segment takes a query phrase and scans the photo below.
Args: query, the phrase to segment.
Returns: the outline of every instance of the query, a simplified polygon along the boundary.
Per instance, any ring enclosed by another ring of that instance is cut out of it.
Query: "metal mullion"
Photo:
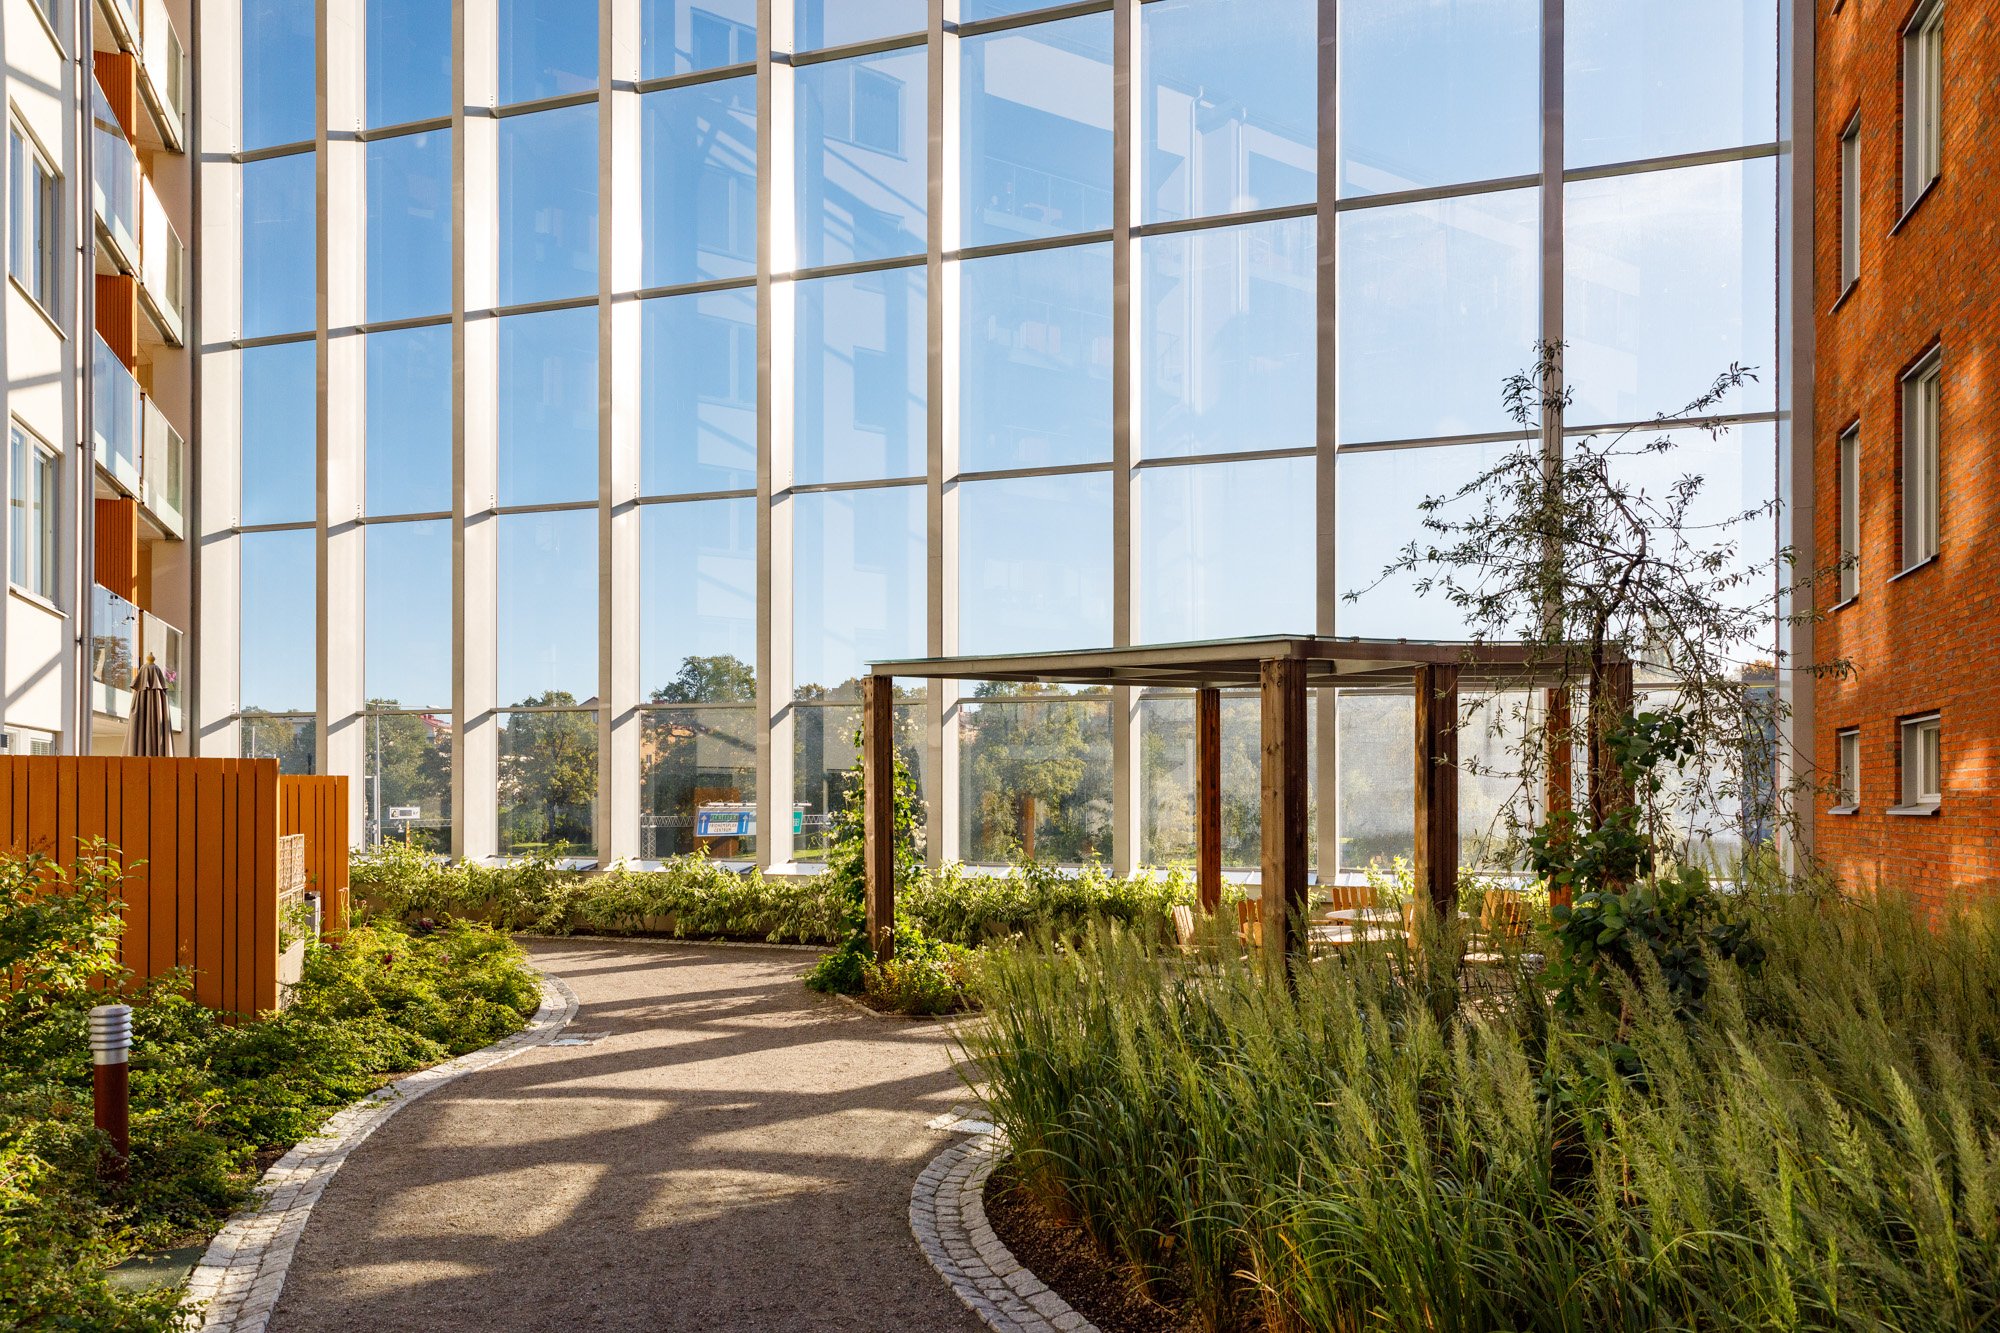
[[[1316,203],[1249,210],[1191,218],[1140,223],[1134,222],[1130,227],[1130,235],[1139,239],[1310,218],[1319,211]]]
[[[1141,518],[1135,504],[1139,396],[1137,390],[1135,258],[1139,155],[1136,57],[1139,39],[1138,0],[1113,0],[1113,156],[1111,253],[1113,294],[1112,405],[1112,459],[1113,645],[1130,645],[1135,637],[1139,570],[1134,556]],[[1127,686],[1111,690],[1113,872],[1124,876],[1135,872],[1140,859],[1137,694]]]
[[[1338,632],[1338,502],[1338,185],[1341,172],[1338,117],[1339,35],[1337,7],[1321,5],[1316,46],[1316,212],[1314,513],[1315,517],[1315,633],[1329,636]],[[1330,882],[1338,875],[1340,844],[1340,761],[1338,741],[1338,689],[1321,686],[1314,703],[1318,728],[1313,746],[1317,767],[1318,825],[1314,858],[1322,882]]]
[[[315,532],[317,528],[317,519],[293,522],[245,525],[235,525],[226,530],[235,535],[245,535],[282,532]]]
[[[945,483],[957,460],[950,433],[956,426],[955,404],[947,403],[948,357],[954,353],[956,331],[946,329],[948,302],[945,250],[957,240],[955,200],[948,186],[949,161],[955,161],[961,146],[954,141],[957,116],[948,94],[956,91],[958,39],[946,35],[956,24],[959,0],[929,0],[927,5],[926,62],[926,402],[925,567],[927,652],[940,656],[956,650],[955,498]],[[926,856],[933,865],[956,859],[959,842],[956,751],[950,731],[956,715],[955,683],[929,680],[926,684],[925,757],[932,789],[926,793],[930,814]]]
[[[949,250],[943,255],[946,260],[960,262],[1109,243],[1113,238],[1112,230],[1101,230],[1019,241],[1000,242]]]
[[[318,141],[316,136],[314,139],[249,150],[239,150],[230,154],[230,159],[239,165],[243,165],[286,157],[302,155],[317,151]]]
[[[1535,187],[1544,179],[1540,173],[1486,179],[1449,185],[1427,187],[1338,198],[1323,201],[1322,206],[1338,212],[1347,212],[1464,198]]]
[[[1129,466],[1134,472],[1167,468],[1194,467],[1236,462],[1254,462],[1317,457],[1318,445],[1308,445],[1289,448],[1180,456],[1151,457],[1135,460]]]
[[[637,300],[667,299],[679,296],[699,295],[733,291],[756,291],[757,279],[754,273],[743,277],[704,280],[697,282],[634,289],[629,291],[614,293],[612,299],[617,302]]]
[[[662,495],[643,495],[635,498],[634,503],[642,507],[733,500],[755,500],[758,494],[755,488]]]
[[[783,63],[798,68],[912,49],[925,45],[927,40],[926,31],[874,39],[869,41],[788,54]]]
[[[1107,461],[1100,463],[1090,463],[1037,467],[974,470],[955,473],[949,479],[955,483],[972,483],[1049,478],[1114,472],[1114,464]]]
[[[452,320],[451,312],[447,311],[436,315],[416,316],[377,322],[365,321],[329,330],[333,336],[340,337],[400,331],[431,327],[450,327]]]
[[[772,275],[777,279],[799,282],[921,267],[928,263],[928,254],[920,253],[913,255],[877,260],[850,261],[837,264],[795,269],[790,272]]]
[[[533,514],[594,511],[600,508],[600,501],[596,499],[575,501],[489,506],[480,511],[502,517]]]
[[[375,525],[425,522],[432,521],[449,521],[453,516],[450,510],[412,514],[378,515],[358,514],[350,521],[358,526],[365,527]]]
[[[892,488],[912,488],[927,485],[927,476],[906,477],[823,483],[807,483],[797,484],[784,488],[781,493],[792,495],[822,494]]]
[[[1767,143],[1634,160],[1617,163],[1563,169],[1562,178],[1567,183],[1604,179],[1703,166],[1745,162],[1777,157],[1783,152],[1780,143]]]
[[[483,114],[495,119],[504,119],[596,103],[600,100],[599,91],[594,88],[580,93],[565,94],[486,108],[468,108],[468,114]]]
[[[466,318],[471,321],[508,318],[512,316],[555,312],[596,307],[599,298],[593,294],[589,296],[557,298],[534,302],[492,306],[481,309],[467,309]]]
[[[1080,0],[1076,3],[1062,4],[1018,14],[946,25],[946,30],[964,39],[1110,12],[1115,8],[1111,0]]]
[[[365,144],[411,136],[417,134],[450,129],[452,125],[452,116],[447,115],[383,127],[361,128],[342,135]]]
[[[642,97],[649,94],[741,78],[756,78],[757,62],[750,61],[675,74],[637,79],[632,85],[632,90]]]
[[[317,330],[308,330],[303,332],[256,336],[251,338],[227,340],[214,346],[201,348],[202,353],[226,350],[243,351],[266,347],[315,342],[318,336]]]

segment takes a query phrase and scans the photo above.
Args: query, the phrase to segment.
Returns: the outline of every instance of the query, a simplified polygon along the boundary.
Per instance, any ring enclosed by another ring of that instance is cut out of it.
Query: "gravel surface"
[[[275,1333],[545,1330],[979,1330],[983,1328],[927,1263],[908,1230],[908,1199],[914,1178],[950,1138],[925,1123],[966,1099],[948,1027],[873,1017],[804,990],[797,981],[811,959],[791,951],[574,941],[533,942],[535,963],[573,986],[583,1005],[562,1044],[536,1048],[495,1069],[466,1077],[406,1109],[354,1152],[312,1213],[271,1323]]]

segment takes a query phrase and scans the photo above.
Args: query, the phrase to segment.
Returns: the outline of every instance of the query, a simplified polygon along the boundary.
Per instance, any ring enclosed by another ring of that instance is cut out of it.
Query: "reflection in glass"
[[[498,565],[498,694],[504,705],[537,706],[595,702],[598,694],[598,580],[597,515],[595,510],[500,515]]]
[[[505,857],[559,850],[566,856],[589,858],[595,854],[599,727],[596,710],[503,713],[500,717],[497,782],[499,851]]]
[[[749,704],[756,698],[756,501],[748,498],[646,506],[641,517],[641,697],[651,703],[698,704]]]
[[[1140,8],[1141,66],[1142,222],[1158,222],[1309,203],[1316,198],[1317,28],[1315,0],[1157,0]]]
[[[452,329],[444,324],[366,334],[366,512],[371,515],[438,513],[452,508]]]
[[[1309,457],[1152,468],[1140,472],[1139,619],[1136,641],[1161,643],[1252,635],[1310,633],[1314,625],[1314,461]]]
[[[959,705],[961,858],[976,863],[1094,864],[1109,861],[1112,849],[1111,710],[1105,690],[1078,697],[1052,686],[984,684]]]
[[[1538,173],[1541,129],[1539,0],[1345,0],[1340,7],[1339,60],[1341,196],[1348,197]]]
[[[1415,734],[1413,697],[1407,689],[1383,691],[1342,690],[1338,698],[1339,796],[1339,869],[1352,874],[1373,867],[1386,871],[1395,859],[1411,860],[1414,849]],[[1519,696],[1483,696],[1462,695],[1466,715],[1459,732],[1461,767],[1459,790],[1460,865],[1473,869],[1507,869],[1505,812],[1520,794],[1518,750],[1524,727],[1535,725]]]
[[[450,312],[452,301],[452,152],[450,130],[437,130],[364,144],[367,168],[367,319],[378,322]]]
[[[1414,585],[1424,572],[1386,576],[1384,572],[1409,543],[1434,540],[1423,527],[1422,503],[1429,498],[1448,498],[1523,444],[1509,443],[1341,453],[1337,458],[1336,573],[1336,627],[1341,636],[1451,640],[1466,639],[1472,628],[1438,588],[1420,596]],[[1481,511],[1482,501],[1478,496],[1441,507],[1436,517],[1448,523],[1468,521]]]
[[[794,50],[805,51],[923,32],[927,21],[925,0],[797,0]]]
[[[796,495],[790,502],[795,511],[794,606],[794,679],[798,698],[854,698],[853,683],[868,662],[912,657],[923,651],[926,602],[925,534],[926,522],[925,490],[921,485]]]
[[[1197,855],[1194,804],[1197,779],[1194,697],[1183,694],[1147,694],[1139,705],[1141,862],[1153,866],[1192,866]],[[1221,788],[1223,864],[1229,868],[1248,869],[1261,866],[1261,703],[1254,694],[1224,692],[1221,701]],[[1318,709],[1315,701],[1307,711],[1308,857],[1317,855],[1317,751]]]
[[[959,22],[965,23],[1029,13],[1063,4],[1066,0],[960,0]]]
[[[276,759],[283,775],[313,775],[317,768],[315,717],[308,715],[275,716],[246,709],[240,719],[240,757],[247,759]]]
[[[596,6],[571,0],[497,0],[498,100],[501,105],[592,90],[598,82],[598,12]]]
[[[240,524],[313,523],[317,516],[317,351],[312,341],[252,347],[240,352],[242,404]]]
[[[1140,242],[1142,281],[1140,452],[1149,458],[1312,446],[1315,440],[1316,230],[1311,218],[1148,237]]]
[[[1112,620],[1111,478],[1108,472],[1054,477],[968,482],[957,486],[959,557],[959,653],[974,654],[1089,648],[1110,644]]]
[[[749,489],[756,484],[756,300],[754,288],[650,299],[642,303],[642,493],[653,495]]]
[[[927,409],[926,273],[920,266],[796,283],[795,474],[800,484],[921,476],[926,467]]]
[[[807,267],[921,254],[925,248],[927,207],[926,55],[920,48],[804,66],[795,72],[797,177],[798,263]]]
[[[576,308],[504,317],[498,325],[498,491],[501,505],[536,504],[595,499],[598,491],[598,312],[594,305]]]
[[[500,119],[498,130],[499,198],[499,300],[506,305],[589,295],[597,290],[598,184],[597,106],[592,103]]]
[[[240,150],[252,150],[314,139],[315,135],[317,84],[314,31],[316,20],[316,0],[242,0],[242,74]]]
[[[1776,164],[1765,159],[1575,182],[1568,186],[1565,220],[1566,383],[1576,395],[1566,419],[1577,425],[1638,420],[1682,409],[1734,362],[1758,369],[1758,380],[1723,404],[1726,411],[1770,410],[1776,406]]]
[[[794,802],[799,808],[794,817],[800,827],[794,842],[795,860],[816,862],[825,856],[832,816],[841,808],[860,757],[857,741],[861,721],[859,708],[853,705],[794,705]],[[924,803],[931,789],[930,776],[925,766],[925,708],[922,686],[896,685],[895,727],[899,756],[916,781],[919,794],[916,838],[920,853],[927,844],[927,807]]]
[[[452,536],[449,519],[418,522],[369,524],[365,529],[365,688],[370,707],[448,709],[452,700],[453,645]]]
[[[317,586],[316,535],[312,528],[286,531],[247,533],[239,536],[240,583],[239,632],[240,651],[238,701],[242,712],[311,712],[317,705],[317,614],[311,590]]]
[[[1509,429],[1503,393],[1505,377],[1530,367],[1538,334],[1541,237],[1539,190],[1529,189],[1440,201],[1353,210],[1339,215],[1339,349],[1338,435],[1342,443],[1421,438]]]
[[[1111,16],[1108,12],[1042,25],[966,38],[960,42],[964,149],[964,189],[960,245],[975,246],[1104,229],[1111,226],[1112,122]]]
[[[756,59],[757,0],[642,0],[641,79],[652,79],[751,62]]]
[[[451,791],[454,748],[450,711],[431,713],[370,711],[364,722],[364,831],[368,846],[387,841],[405,842],[439,856],[449,854],[451,838]]]
[[[451,115],[453,33],[451,0],[366,0],[366,126],[374,128]]]
[[[710,707],[648,710],[642,714],[640,793],[640,859],[658,860],[702,850],[712,857],[727,860],[753,858],[756,853],[756,837],[698,836],[697,813],[702,806],[755,804],[757,796],[757,714],[750,708]]]
[[[316,201],[316,155],[311,151],[246,163],[239,168],[242,197],[242,299],[240,336],[246,339],[314,330],[317,322]]]
[[[961,345],[958,466],[965,471],[1050,466],[1109,461],[1112,441],[1112,298],[1110,246],[1099,244],[969,260],[958,264]]]
[[[1566,0],[1564,39],[1567,166],[1581,167],[1771,142],[1776,138],[1778,22],[1776,0],[1684,0],[1670,7],[1631,4],[1621,0]]]
[[[700,83],[647,94],[641,98],[644,172],[643,183],[644,238],[643,286],[656,287],[754,275],[756,260],[756,177],[758,144],[754,77]]]

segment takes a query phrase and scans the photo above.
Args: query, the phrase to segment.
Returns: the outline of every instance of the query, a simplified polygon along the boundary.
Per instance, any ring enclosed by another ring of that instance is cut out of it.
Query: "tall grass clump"
[[[2000,907],[1986,904],[1938,921],[1896,898],[1865,902],[1755,889],[1739,903],[1765,953],[1755,970],[1714,958],[1703,1003],[1692,1010],[1649,960],[1565,1013],[1535,984],[1500,1002],[1440,1006],[1401,945],[1351,949],[1302,971],[1289,991],[1228,949],[1166,962],[1132,934],[1108,928],[1077,945],[996,953],[982,981],[989,1020],[969,1036],[1028,1187],[1082,1224],[1133,1278],[1217,1328],[1490,1330],[1817,1329],[1967,1330],[2000,1327]]]

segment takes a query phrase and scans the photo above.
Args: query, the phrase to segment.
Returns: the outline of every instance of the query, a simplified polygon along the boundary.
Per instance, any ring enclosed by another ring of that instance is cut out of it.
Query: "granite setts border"
[[[1005,1154],[1004,1138],[989,1124],[963,1117],[942,1117],[933,1125],[971,1136],[937,1156],[920,1175],[911,1193],[910,1226],[928,1260],[969,1308],[995,1333],[1098,1333],[1097,1327],[1018,1263],[992,1230],[983,1207],[984,1186],[996,1164]]]
[[[580,1005],[574,991],[559,978],[543,976],[541,1007],[525,1029],[493,1044],[393,1082],[332,1115],[316,1135],[297,1144],[262,1176],[256,1198],[228,1221],[190,1277],[182,1306],[197,1315],[200,1333],[264,1333],[314,1204],[350,1153],[401,1108],[460,1077],[493,1067],[556,1036],[572,1021]]]

